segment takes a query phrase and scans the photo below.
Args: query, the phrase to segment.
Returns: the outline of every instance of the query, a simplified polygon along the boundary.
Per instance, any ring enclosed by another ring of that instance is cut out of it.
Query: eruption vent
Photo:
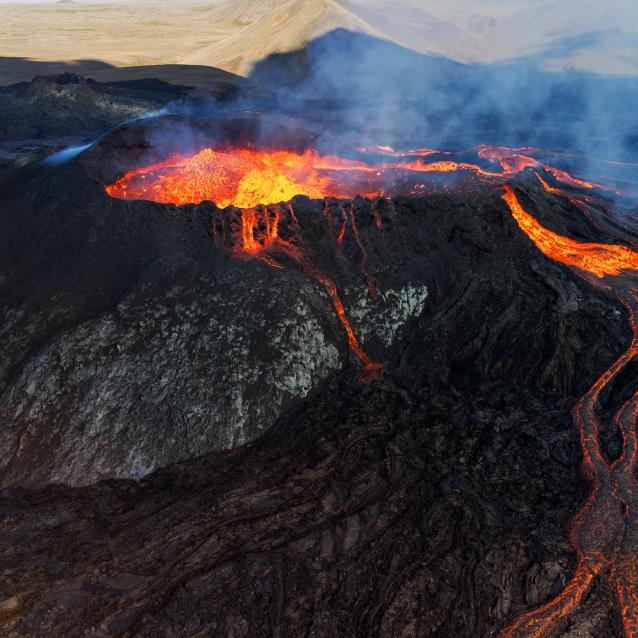
[[[356,174],[368,173],[373,169],[365,163],[331,156],[321,156],[312,149],[299,153],[288,151],[259,151],[243,148],[220,150],[206,148],[191,156],[174,156],[163,162],[131,171],[113,184],[106,187],[107,193],[113,197],[128,199],[144,199],[173,204],[199,203],[205,200],[213,201],[221,208],[231,205],[241,208],[252,208],[258,205],[289,201],[296,195],[303,194],[315,199],[330,197],[350,197],[365,185],[357,183]],[[379,184],[367,186],[373,191],[363,190],[362,195],[379,195]]]

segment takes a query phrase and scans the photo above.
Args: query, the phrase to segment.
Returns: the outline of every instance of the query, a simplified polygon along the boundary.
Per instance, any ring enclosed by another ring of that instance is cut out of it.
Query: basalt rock
[[[355,200],[354,210],[376,296],[371,296],[360,271],[358,245],[349,237],[339,259],[322,219],[325,204],[298,197],[291,202],[314,264],[335,280],[352,323],[368,352],[385,365],[384,379],[368,385],[358,383],[359,369],[325,291],[294,264],[279,270],[258,259],[239,259],[215,245],[214,220],[220,213],[212,204],[180,207],[108,199],[85,159],[58,168],[28,167],[1,188],[2,355],[0,377],[3,469],[0,617],[6,635],[191,636],[408,636],[471,637],[489,634],[509,616],[560,591],[571,574],[574,560],[564,530],[587,490],[578,476],[579,445],[568,413],[578,397],[622,351],[629,334],[624,314],[615,304],[542,255],[517,226],[497,190],[487,189],[378,202]],[[523,175],[518,187],[549,227],[595,240],[598,232],[567,203],[543,192]],[[566,635],[617,636],[619,619],[608,614],[610,593],[601,583]],[[86,487],[42,486],[55,480]]]
[[[4,172],[11,173],[22,165],[38,160],[55,150],[73,145],[82,145],[94,140],[124,121],[142,116],[184,98],[192,87],[173,85],[157,80],[135,80],[107,83],[102,83],[70,73],[55,76],[37,76],[32,81],[8,86],[0,86],[0,175]]]

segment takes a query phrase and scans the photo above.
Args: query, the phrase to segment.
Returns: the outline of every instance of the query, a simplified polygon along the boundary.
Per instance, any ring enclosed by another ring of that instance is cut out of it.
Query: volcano
[[[0,618],[6,635],[95,635],[540,636],[579,635],[592,626],[599,636],[636,635],[635,519],[636,493],[636,241],[628,186],[592,178],[555,151],[487,145],[435,149],[327,142],[304,123],[244,113],[214,119],[167,115],[119,126],[65,165],[30,164],[12,172],[0,182],[2,334],[1,405],[3,576]]]

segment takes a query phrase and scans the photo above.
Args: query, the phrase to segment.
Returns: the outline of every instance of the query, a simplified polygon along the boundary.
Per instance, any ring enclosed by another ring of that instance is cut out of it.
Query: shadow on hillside
[[[97,60],[51,61],[40,61],[17,57],[0,57],[0,85],[8,85],[31,80],[33,77],[41,75],[48,76],[72,73],[93,79],[100,82],[112,82],[152,78],[175,84],[199,87],[210,87],[216,85],[234,86],[244,81],[241,77],[226,71],[212,67],[200,65],[185,65],[173,64],[119,67]]]

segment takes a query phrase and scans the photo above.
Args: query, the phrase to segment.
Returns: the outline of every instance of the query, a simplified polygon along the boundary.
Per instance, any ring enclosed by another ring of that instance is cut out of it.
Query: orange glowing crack
[[[575,574],[572,579],[562,592],[554,599],[531,612],[520,617],[500,634],[502,638],[541,638],[554,628],[559,621],[574,611],[579,605],[590,586],[594,578],[602,570],[602,564],[596,561],[587,564],[583,563],[578,565]]]
[[[368,288],[369,295],[372,297],[376,297],[376,284],[373,278],[368,273],[366,269],[367,259],[367,252],[360,238],[356,222],[356,218],[352,204],[350,203],[347,207],[345,205],[341,207],[344,212],[344,218],[346,215],[346,208],[348,212],[347,217],[349,218],[353,236],[360,253],[359,269],[364,280]],[[344,239],[341,236],[339,243]]]
[[[300,270],[321,285],[329,296],[338,319],[344,330],[349,348],[359,361],[363,369],[360,381],[366,383],[380,379],[383,374],[383,365],[368,355],[363,348],[349,320],[335,283],[328,275],[313,266],[305,251],[294,209],[289,203],[287,206],[271,206],[240,210],[241,227],[236,242],[226,234],[226,226],[221,215],[217,218],[222,229],[214,234],[216,245],[238,257],[259,259],[273,268],[281,269],[285,268],[272,253],[284,254],[299,266]],[[279,224],[285,219],[290,236],[286,241],[279,235]],[[340,207],[343,217],[342,232],[345,233],[346,215],[344,208]],[[329,206],[324,209],[324,215],[330,215]],[[359,237],[359,248],[366,253]],[[350,210],[350,213],[354,221],[354,211]]]
[[[561,189],[556,188],[549,185],[545,179],[543,179],[539,173],[535,172],[535,174],[539,182],[546,192],[553,194],[559,194],[561,193]]]
[[[322,284],[327,293],[330,297],[338,317],[341,322],[346,333],[348,344],[350,349],[359,360],[363,368],[363,373],[360,380],[365,383],[380,379],[383,375],[384,365],[368,356],[361,346],[357,337],[352,328],[334,282],[324,274],[319,271],[312,269],[310,273],[318,282]]]

